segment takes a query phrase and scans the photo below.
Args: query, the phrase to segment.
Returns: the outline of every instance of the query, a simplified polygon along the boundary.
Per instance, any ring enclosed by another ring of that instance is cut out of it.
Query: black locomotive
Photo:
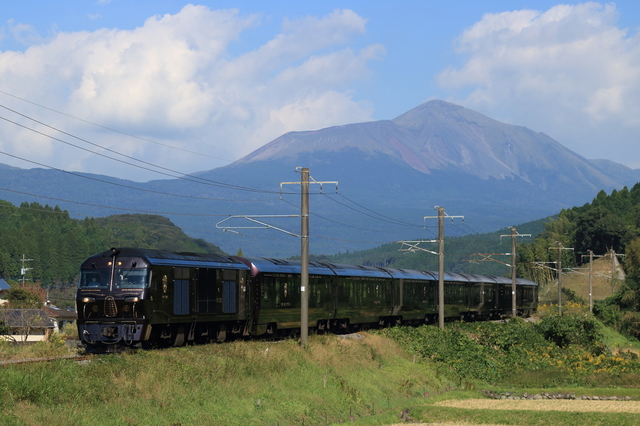
[[[276,259],[183,253],[133,248],[114,249],[90,257],[82,263],[77,294],[78,334],[89,351],[106,351],[122,347],[179,346],[189,342],[223,341],[239,337],[267,335],[282,336],[298,333],[300,326],[300,262]],[[311,331],[338,333],[394,325],[415,325],[438,322],[438,275],[434,272],[309,262],[309,324]],[[445,274],[445,320],[485,320],[511,314],[511,279],[467,274]],[[537,308],[537,286],[535,282],[517,279],[517,307],[519,315],[531,315]]]

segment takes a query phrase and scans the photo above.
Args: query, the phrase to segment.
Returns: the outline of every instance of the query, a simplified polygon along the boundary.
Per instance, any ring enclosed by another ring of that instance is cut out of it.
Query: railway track
[[[33,363],[44,362],[49,362],[58,360],[63,359],[70,359],[75,361],[79,361],[88,360],[96,356],[94,355],[64,355],[66,356],[52,357],[28,358],[9,360],[0,360],[0,366],[5,366],[12,365]]]

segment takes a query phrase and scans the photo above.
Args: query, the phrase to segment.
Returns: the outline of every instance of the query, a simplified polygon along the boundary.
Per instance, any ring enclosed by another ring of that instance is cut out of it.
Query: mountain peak
[[[494,179],[519,178],[542,187],[552,184],[549,175],[557,178],[571,172],[593,177],[605,187],[610,187],[615,184],[606,173],[548,136],[523,127],[500,122],[470,109],[443,100],[431,100],[393,119],[339,126],[312,131],[287,133],[241,159],[236,163],[246,163],[273,159],[330,153],[334,154],[359,152],[365,156],[377,155],[401,162],[425,174],[429,174],[434,170],[448,170],[475,176],[481,179]]]

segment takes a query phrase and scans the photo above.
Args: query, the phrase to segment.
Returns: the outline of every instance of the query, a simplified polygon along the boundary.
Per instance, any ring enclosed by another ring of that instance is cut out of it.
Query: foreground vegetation
[[[276,342],[248,341],[100,356],[87,361],[60,360],[49,363],[6,365],[0,367],[0,424],[17,425],[157,425],[286,425],[290,424],[321,425],[357,422],[364,425],[388,425],[400,422],[399,414],[404,410],[413,421],[460,421],[489,424],[541,424],[576,425],[603,424],[607,418],[619,424],[640,424],[640,413],[601,413],[549,412],[518,410],[473,409],[471,403],[463,408],[440,405],[445,400],[485,398],[481,390],[530,392],[559,391],[593,395],[638,396],[640,379],[639,345],[606,328],[596,319],[582,312],[573,315],[549,316],[533,323],[518,319],[495,323],[450,323],[444,332],[433,325],[416,328],[401,327],[349,336],[312,336],[304,349],[294,340]],[[60,340],[28,347],[30,357],[65,354],[65,345]],[[16,346],[0,343],[0,359],[22,357]],[[637,402],[613,402],[627,408]]]

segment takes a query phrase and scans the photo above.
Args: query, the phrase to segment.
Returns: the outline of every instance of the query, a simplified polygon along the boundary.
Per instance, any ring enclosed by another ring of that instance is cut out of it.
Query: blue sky
[[[47,136],[95,150],[81,139],[127,155],[188,173],[228,164],[288,131],[308,130],[361,121],[391,119],[433,98],[443,99],[468,107],[498,120],[544,132],[586,158],[605,158],[640,169],[640,1],[562,4],[549,1],[314,1],[207,1],[190,4],[172,0],[136,2],[72,0],[4,2],[0,11],[0,109],[0,151],[15,156],[0,155],[0,162],[26,168],[36,166],[17,157],[67,170],[94,172],[140,180],[158,179],[159,175],[125,167]],[[137,136],[132,138],[103,127]]]

